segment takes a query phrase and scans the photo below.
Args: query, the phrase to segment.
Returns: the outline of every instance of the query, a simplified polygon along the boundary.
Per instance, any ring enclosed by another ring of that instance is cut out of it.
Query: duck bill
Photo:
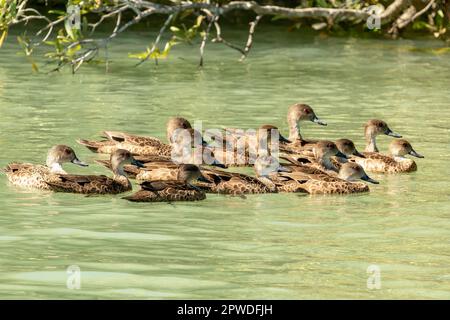
[[[277,172],[285,172],[289,173],[293,171],[292,170],[288,168],[283,166],[279,166],[277,170]]]
[[[133,158],[131,161],[131,164],[136,166],[140,168],[144,168],[145,167],[144,163],[141,162]]]
[[[312,121],[313,122],[323,126],[327,126],[327,122],[324,121],[320,119],[316,116],[315,116]]]
[[[371,178],[367,175],[363,175],[365,176],[361,177],[362,180],[375,184],[379,184],[379,182]]]
[[[76,158],[70,162],[72,162],[72,163],[83,167],[87,167],[89,165],[81,161],[77,158]]]
[[[337,157],[345,159],[348,159],[348,157],[343,153],[339,151],[334,155]]]
[[[220,167],[218,168],[226,169],[229,167],[225,165],[218,161],[219,160],[214,160],[211,164],[211,166]]]
[[[208,180],[204,175],[200,175],[197,179],[198,181],[206,183],[210,183],[211,181]]]
[[[353,155],[361,158],[365,158],[365,156],[361,153],[359,151],[355,150],[353,153]]]
[[[279,142],[286,143],[290,143],[292,142],[280,134],[279,135]]]
[[[385,133],[386,135],[397,138],[402,138],[402,135],[399,134],[394,132],[390,129],[388,128],[386,132]]]
[[[408,153],[411,155],[418,158],[424,158],[424,156],[418,153],[414,150],[412,150]]]

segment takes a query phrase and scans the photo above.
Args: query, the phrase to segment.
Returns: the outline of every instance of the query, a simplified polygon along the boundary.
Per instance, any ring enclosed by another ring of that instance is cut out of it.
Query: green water
[[[372,299],[403,298],[450,299],[450,204],[449,179],[450,57],[410,49],[440,46],[438,42],[341,39],[304,36],[278,29],[258,32],[249,60],[239,64],[237,53],[219,45],[207,44],[204,70],[198,70],[198,47],[178,46],[169,59],[156,67],[150,63],[134,69],[134,62],[125,56],[130,52],[139,52],[151,37],[147,34],[129,34],[115,42],[109,74],[101,67],[86,67],[73,77],[69,72],[32,75],[30,66],[18,54],[12,35],[0,53],[0,167],[11,161],[43,162],[49,146],[61,143],[73,146],[81,159],[92,163],[88,169],[65,165],[69,173],[110,174],[92,161],[98,156],[75,144],[75,138],[95,138],[103,129],[119,130],[165,138],[165,122],[169,116],[180,115],[192,120],[202,120],[205,129],[226,126],[253,128],[265,123],[277,124],[287,135],[286,112],[288,105],[297,102],[308,102],[329,125],[322,127],[307,123],[302,127],[305,138],[350,138],[363,150],[362,124],[369,118],[385,119],[393,130],[404,135],[425,158],[418,160],[418,173],[391,176],[372,175],[382,183],[371,187],[371,194],[352,196],[309,196],[286,194],[249,196],[245,199],[214,195],[199,203],[135,204],[121,200],[119,196],[91,197],[20,190],[8,184],[4,175],[0,176],[0,298],[143,298],[241,298],[367,298]],[[368,290],[366,269],[376,264],[381,270],[381,289]],[[81,270],[81,289],[68,289],[66,268],[76,264]],[[379,137],[379,147],[385,152],[391,138]],[[235,36],[244,42],[244,34]]]

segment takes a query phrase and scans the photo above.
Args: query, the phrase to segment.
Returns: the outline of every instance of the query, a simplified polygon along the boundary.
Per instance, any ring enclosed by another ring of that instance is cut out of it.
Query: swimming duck
[[[224,163],[230,166],[247,166],[252,165],[258,156],[269,154],[273,152],[278,152],[278,145],[282,143],[290,143],[290,141],[281,135],[278,128],[276,126],[265,124],[260,127],[257,131],[247,131],[231,128],[226,128],[226,144],[221,144],[213,149],[214,151],[214,155],[220,163]],[[277,139],[277,142],[273,141],[273,137]]]
[[[319,173],[319,170],[325,173],[329,170],[337,173],[339,170],[336,163],[333,159],[335,157],[346,160],[347,156],[339,150],[337,146],[334,142],[326,140],[322,140],[310,145],[299,155],[282,154],[280,158],[289,162],[289,168],[294,171],[301,171],[311,173]]]
[[[179,159],[176,157],[158,156],[154,155],[140,156],[133,157],[143,165],[143,168],[132,164],[128,164],[124,166],[124,170],[129,178],[134,178],[140,181],[153,180],[176,180],[177,178],[179,168],[181,164],[194,164],[202,161],[203,156],[203,162],[215,167],[228,168],[213,157],[215,156],[212,154],[210,159],[205,159],[206,155],[201,153],[204,151],[199,147],[193,150],[200,152],[200,154],[195,155],[189,151],[188,155]],[[110,160],[94,160],[98,163],[111,170],[111,164]],[[181,160],[176,162],[173,160]]]
[[[62,164],[67,163],[71,163],[85,167],[89,165],[79,160],[74,151],[71,147],[64,145],[55,145],[48,152],[46,161],[46,165],[39,165],[28,163],[14,163],[8,164],[4,171],[9,181],[14,185],[27,188],[32,188],[46,190],[52,190],[46,182],[55,179],[55,174],[66,174],[62,167]]]
[[[188,120],[180,117],[173,117],[175,118],[170,118],[166,126],[167,138],[170,144],[165,144],[159,138],[140,136],[134,135],[122,132],[110,131],[104,131],[104,135],[108,139],[100,141],[92,141],[81,139],[77,140],[77,142],[85,146],[94,152],[101,153],[111,153],[115,150],[120,149],[128,150],[135,155],[156,155],[171,156],[172,152],[172,146],[183,138],[183,136],[179,134],[180,130],[187,130],[191,136],[193,142],[200,140],[201,144],[205,145],[200,133],[193,129]]]
[[[46,182],[53,191],[87,194],[116,194],[128,191],[133,188],[124,171],[124,165],[130,163],[139,166],[143,166],[139,162],[135,160],[129,151],[121,149],[117,149],[111,153],[110,159],[113,173],[114,175],[112,179],[103,175],[83,175],[57,174],[56,179],[52,179]]]
[[[197,185],[207,192],[222,194],[238,195],[251,194],[272,193],[276,193],[277,191],[276,187],[271,183],[268,185],[263,181],[256,177],[254,177],[244,174],[233,172],[226,172],[222,170],[210,169],[206,169],[202,171],[208,182],[199,184]]]
[[[360,179],[371,183],[378,184],[378,182],[368,177],[363,168],[355,163],[346,162],[342,165],[338,174],[314,173],[307,173],[303,171],[289,172],[292,167],[285,167],[288,169],[283,172],[264,171],[258,170],[258,174],[260,178],[264,177],[267,184],[271,183],[276,187],[279,192],[305,192],[311,194],[346,194],[364,192],[369,192],[369,187],[361,182],[354,182]],[[277,160],[270,156],[257,159],[263,164],[255,163],[255,169],[259,166],[267,167],[266,162],[276,164]],[[274,165],[268,166],[273,167]]]
[[[384,134],[393,137],[398,138],[402,138],[402,136],[392,131],[387,124],[387,123],[381,120],[371,119],[364,126],[364,130],[366,141],[366,145],[365,152],[379,152],[376,143],[376,137],[381,134]]]
[[[331,161],[336,168],[339,169],[342,164],[348,162],[348,157],[352,156],[357,157],[364,158],[365,156],[357,150],[354,143],[349,139],[339,139],[335,141],[336,146],[339,151],[347,157],[347,158],[338,157],[338,156],[333,157]]]
[[[193,184],[194,180],[207,181],[202,175],[202,174],[197,166],[190,164],[184,164],[179,167],[177,179],[176,180],[152,181],[146,181],[140,184],[142,189],[130,196],[124,197],[124,199],[134,202],[161,202],[184,201],[193,201],[202,200],[206,198],[205,192]]]
[[[305,121],[310,121],[318,124],[323,126],[327,126],[327,123],[317,117],[312,107],[306,104],[298,103],[291,105],[288,109],[287,120],[289,127],[289,140],[293,141],[298,140],[303,140],[300,131],[300,122]]]
[[[412,172],[417,170],[417,166],[414,160],[403,157],[408,154],[418,158],[424,158],[424,156],[416,152],[408,141],[404,139],[398,139],[392,141],[389,147],[391,155],[386,155],[376,152],[364,152],[364,158],[354,157],[351,160],[361,165],[366,170],[370,172],[383,173],[399,173]]]
[[[313,109],[309,105],[305,104],[297,103],[289,107],[287,115],[287,120],[289,128],[289,135],[288,139],[292,142],[285,144],[280,144],[280,150],[287,152],[297,153],[303,150],[304,146],[310,143],[318,142],[313,140],[304,140],[300,132],[300,123],[304,121],[310,121],[323,126],[327,126],[326,122],[318,118]]]

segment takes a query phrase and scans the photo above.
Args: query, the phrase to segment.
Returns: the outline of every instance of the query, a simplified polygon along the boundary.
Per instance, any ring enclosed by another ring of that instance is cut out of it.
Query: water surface
[[[433,298],[450,299],[450,212],[449,175],[450,55],[437,55],[417,49],[440,46],[437,42],[425,40],[416,41],[360,40],[303,36],[278,30],[259,30],[249,60],[239,64],[237,53],[219,45],[207,44],[204,70],[198,70],[198,47],[177,46],[169,59],[155,67],[151,62],[135,69],[127,54],[141,51],[152,35],[130,33],[115,42],[109,74],[101,67],[86,67],[73,77],[68,71],[51,74],[33,74],[11,38],[0,52],[0,167],[11,161],[44,162],[48,147],[62,143],[74,146],[80,158],[93,164],[87,169],[66,165],[69,172],[109,175],[107,170],[92,163],[98,156],[75,143],[76,138],[95,138],[103,129],[119,130],[165,138],[165,123],[169,116],[180,115],[192,120],[202,120],[205,128],[229,126],[251,128],[267,123],[277,125],[287,135],[286,110],[291,103],[306,102],[313,106],[318,115],[329,123],[328,128],[306,123],[302,128],[305,138],[351,138],[361,150],[364,146],[362,124],[370,118],[381,118],[410,141],[426,158],[418,160],[419,172],[403,175],[374,175],[382,184],[371,187],[371,194],[350,196],[258,195],[246,198],[211,195],[203,203],[135,204],[121,200],[119,196],[93,197],[20,190],[8,184],[4,176],[0,176],[0,298],[144,298],[240,298],[358,298]],[[81,290],[71,290],[66,287],[66,268],[76,264],[81,270]],[[381,271],[381,290],[367,289],[367,267],[377,265]],[[386,153],[390,137],[379,137],[379,147]],[[235,37],[245,42],[243,34]]]

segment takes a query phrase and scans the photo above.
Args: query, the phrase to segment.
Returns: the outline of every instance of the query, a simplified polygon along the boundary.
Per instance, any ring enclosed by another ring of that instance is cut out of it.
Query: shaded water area
[[[423,49],[439,46],[437,42],[427,40],[399,41],[315,37],[275,30],[259,29],[256,35],[253,51],[247,61],[239,63],[237,53],[221,45],[207,44],[204,70],[198,70],[198,48],[180,45],[157,68],[150,62],[136,69],[126,54],[140,52],[151,37],[148,33],[130,33],[114,42],[110,54],[113,60],[109,74],[100,66],[82,68],[74,77],[68,70],[52,74],[31,74],[31,68],[17,52],[12,36],[0,53],[0,167],[11,161],[44,162],[48,147],[62,143],[73,146],[81,159],[92,164],[86,169],[65,165],[69,172],[92,174],[110,174],[107,170],[92,162],[99,157],[75,142],[75,138],[93,138],[106,129],[156,136],[165,140],[165,124],[169,116],[180,115],[192,120],[202,120],[204,128],[238,127],[255,128],[266,123],[277,125],[287,135],[286,110],[294,102],[310,103],[320,117],[329,122],[326,128],[307,123],[301,127],[305,138],[351,138],[362,151],[364,144],[362,124],[371,118],[385,119],[394,131],[401,133],[426,158],[417,160],[419,169],[416,173],[399,175],[372,175],[382,183],[371,187],[371,194],[344,196],[311,196],[292,194],[254,195],[246,198],[211,195],[205,201],[193,203],[133,204],[114,196],[91,197],[21,190],[8,184],[5,175],[0,176],[0,298],[150,298],[278,298],[282,299],[305,298],[450,298],[450,209],[449,178],[450,60],[448,54],[434,54]],[[76,264],[81,270],[81,289],[68,290],[66,268]],[[381,290],[367,289],[367,267],[377,265],[381,272]],[[386,153],[390,137],[379,137],[379,147]],[[245,34],[236,34],[237,40],[245,41]]]

